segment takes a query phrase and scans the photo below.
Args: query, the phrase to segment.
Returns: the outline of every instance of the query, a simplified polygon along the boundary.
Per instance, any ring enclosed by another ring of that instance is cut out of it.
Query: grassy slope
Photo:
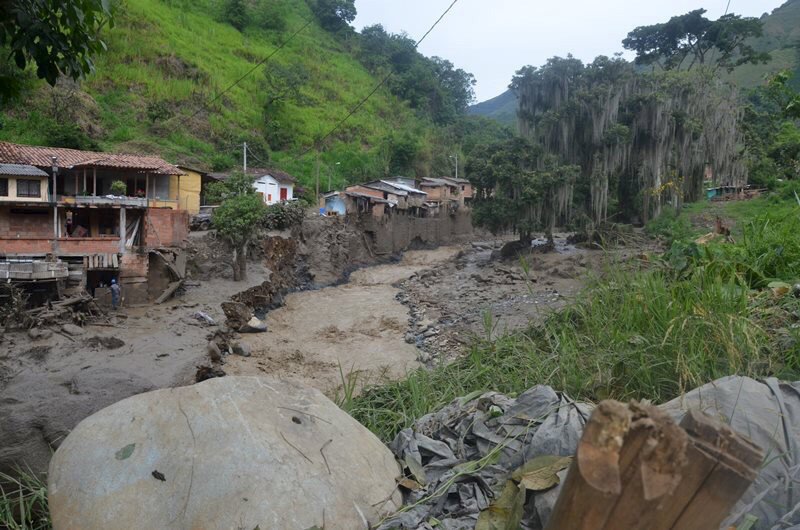
[[[109,52],[97,60],[97,71],[82,86],[91,97],[84,113],[96,132],[92,134],[104,150],[155,151],[174,161],[210,166],[238,162],[241,142],[247,141],[256,148],[265,145],[262,139],[263,69],[259,69],[216,103],[209,113],[203,111],[193,119],[186,117],[241,76],[312,16],[304,2],[285,0],[288,13],[285,33],[249,28],[243,33],[214,19],[215,6],[209,0],[194,2],[155,0],[128,0],[107,37]],[[345,45],[313,23],[273,58],[272,63],[301,64],[310,71],[312,80],[303,92],[308,101],[304,106],[290,105],[291,126],[296,130],[294,153],[312,145],[314,136],[327,131],[373,88],[376,81],[347,50]],[[349,151],[361,152],[373,145],[389,130],[427,130],[430,126],[386,91],[380,91],[347,124],[338,136],[346,141]],[[49,88],[37,81],[31,94],[5,114],[0,139],[35,144],[45,144],[49,119],[47,115]],[[161,101],[179,117],[151,125],[147,117],[147,105]],[[312,156],[288,165],[308,182]],[[287,162],[295,158],[288,153],[275,153],[275,160]]]
[[[511,89],[496,97],[486,101],[477,104],[470,107],[469,112],[472,115],[482,116],[494,119],[501,123],[512,127],[516,126],[517,99]]]
[[[758,51],[769,52],[772,56],[772,61],[765,65],[744,65],[740,67],[732,74],[731,79],[743,88],[752,88],[762,83],[766,77],[781,70],[788,69],[796,72],[796,76],[800,78],[800,13],[800,0],[789,0],[764,19],[764,35],[753,44]],[[800,83],[800,79],[795,79],[795,83]]]

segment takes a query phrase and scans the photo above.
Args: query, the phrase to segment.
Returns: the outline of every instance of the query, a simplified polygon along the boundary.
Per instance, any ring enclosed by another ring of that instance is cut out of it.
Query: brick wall
[[[147,253],[143,254],[129,252],[122,256],[120,264],[120,278],[146,278],[148,274],[149,262],[149,256]]]
[[[57,253],[63,255],[83,255],[106,254],[119,253],[120,241],[119,237],[96,237],[94,238],[59,238],[57,242]]]
[[[181,210],[161,209],[151,209],[146,210],[147,220],[145,224],[144,239],[144,245],[149,248],[165,246],[179,246],[188,236],[188,216],[187,212]]]
[[[29,239],[21,239],[0,237],[0,256],[11,255],[22,255],[26,256],[39,255],[44,255],[53,251],[52,240],[47,238]]]
[[[0,237],[18,238],[45,238],[52,237],[53,233],[53,222],[52,211],[46,208],[29,208],[19,209],[28,212],[37,212],[35,213],[11,213],[12,207],[4,205],[0,207]]]

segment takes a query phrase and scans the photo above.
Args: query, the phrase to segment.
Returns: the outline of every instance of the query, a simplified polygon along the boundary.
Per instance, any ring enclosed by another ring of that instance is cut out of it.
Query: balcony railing
[[[110,196],[58,196],[58,202],[66,205],[87,206],[113,206],[139,208],[171,208],[176,209],[178,205],[178,201],[153,198]]]

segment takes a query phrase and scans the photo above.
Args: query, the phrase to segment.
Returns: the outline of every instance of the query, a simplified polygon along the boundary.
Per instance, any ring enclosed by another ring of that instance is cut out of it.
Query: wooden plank
[[[576,454],[559,497],[545,530],[597,530],[603,528],[622,490],[620,466],[620,452],[631,423],[631,416],[627,406],[615,401],[604,401],[598,405],[587,423]]]
[[[184,280],[181,280],[171,283],[168,287],[159,297],[155,302],[155,304],[160,304],[164,302],[171,297],[178,288],[182,285]]]
[[[662,516],[660,507],[669,500],[682,478],[682,473],[687,461],[685,454],[689,442],[687,434],[666,413],[651,405],[640,405],[633,402],[630,406],[634,415],[631,433],[626,439],[622,450],[623,458],[633,450],[635,459],[627,468],[622,478],[623,488],[618,501],[614,507],[604,528],[608,530],[615,530],[632,528],[649,529],[657,527]]]

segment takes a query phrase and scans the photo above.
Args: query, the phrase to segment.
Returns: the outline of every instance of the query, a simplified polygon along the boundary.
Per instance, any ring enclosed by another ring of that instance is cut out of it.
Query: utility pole
[[[55,238],[58,239],[60,232],[58,224],[58,216],[57,193],[57,185],[58,163],[58,157],[52,155],[51,159],[52,163],[52,192],[50,197],[50,201],[53,206],[53,217],[54,221],[53,225]]]
[[[456,155],[452,155],[448,158],[454,159],[455,161],[455,178],[458,179],[458,153],[454,154]]]
[[[338,167],[341,163],[340,162],[336,162],[333,168],[333,177],[335,178]],[[329,172],[328,192],[329,191],[333,191],[331,175]]]
[[[320,179],[320,155],[319,148],[317,148],[316,165],[316,196],[319,201],[320,191],[319,187],[320,183],[319,181]]]
[[[246,175],[247,173],[247,144],[245,141],[243,144],[243,170]]]

